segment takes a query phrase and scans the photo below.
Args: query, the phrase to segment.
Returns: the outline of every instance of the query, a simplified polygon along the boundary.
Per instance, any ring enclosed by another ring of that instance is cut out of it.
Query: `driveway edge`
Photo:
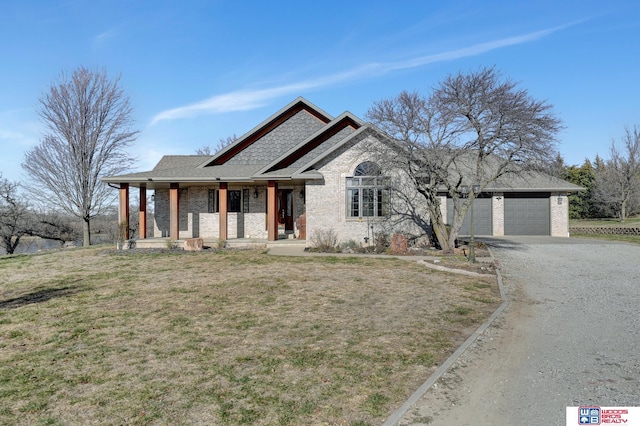
[[[496,268],[496,275],[500,296],[503,301],[493,314],[451,355],[407,400],[403,405],[390,416],[387,419],[382,426],[393,426],[397,424],[411,407],[418,402],[421,397],[431,388],[454,363],[501,314],[509,304],[503,285],[502,277],[499,268]],[[494,258],[493,253],[489,247],[490,256]]]

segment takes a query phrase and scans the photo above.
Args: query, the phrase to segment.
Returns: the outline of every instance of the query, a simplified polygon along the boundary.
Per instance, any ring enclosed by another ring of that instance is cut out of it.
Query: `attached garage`
[[[476,198],[474,201],[474,235],[492,235],[492,198]],[[471,215],[471,209],[469,209],[466,216],[459,235],[470,235],[471,233],[470,219]],[[447,199],[447,223],[452,223],[453,215],[453,203],[451,199]]]
[[[475,200],[474,209],[474,236],[541,236],[568,237],[569,214],[569,193],[584,189],[547,174],[530,172],[522,175],[504,176],[490,186],[486,186]],[[448,197],[442,202],[446,203],[446,216],[448,225],[453,222],[453,200]],[[470,208],[459,234],[464,237],[470,236]]]
[[[504,206],[504,235],[550,235],[550,193],[505,193]]]

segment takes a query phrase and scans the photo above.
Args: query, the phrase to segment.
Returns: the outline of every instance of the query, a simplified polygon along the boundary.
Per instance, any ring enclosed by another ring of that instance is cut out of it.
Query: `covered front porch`
[[[119,182],[119,216],[120,241],[126,241],[137,247],[167,245],[169,240],[175,242],[190,238],[201,238],[216,247],[220,241],[244,240],[275,241],[283,239],[306,240],[305,197],[305,182],[279,181],[255,182],[153,182],[150,178],[147,182]],[[137,236],[132,235],[129,224],[131,210],[130,203],[131,190],[136,187],[139,192],[139,231]],[[155,191],[153,198],[153,231],[147,231],[149,198],[147,193],[151,190]]]

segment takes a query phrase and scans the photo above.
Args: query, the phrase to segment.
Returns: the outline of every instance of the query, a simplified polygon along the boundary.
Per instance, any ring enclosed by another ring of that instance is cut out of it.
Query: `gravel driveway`
[[[583,405],[616,406],[640,406],[640,246],[575,239],[546,238],[491,239],[495,257],[499,260],[506,290],[510,304],[499,319],[464,353],[454,365],[403,417],[397,425],[565,425],[565,407]]]

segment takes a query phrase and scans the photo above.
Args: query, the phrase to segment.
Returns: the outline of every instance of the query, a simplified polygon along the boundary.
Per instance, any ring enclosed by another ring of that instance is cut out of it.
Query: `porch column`
[[[145,185],[141,185],[140,188],[139,200],[140,205],[139,212],[139,239],[147,239],[147,189]]]
[[[267,198],[267,219],[268,241],[276,241],[278,238],[278,228],[277,205],[277,195],[278,185],[276,181],[268,181]]]
[[[120,183],[119,196],[119,207],[118,224],[120,236],[123,240],[127,240],[130,238],[129,231],[129,183]]]
[[[224,240],[228,239],[228,184],[225,182],[221,182],[219,190],[219,239]]]
[[[179,239],[179,183],[171,183],[170,186],[170,235],[170,239],[175,240]]]

